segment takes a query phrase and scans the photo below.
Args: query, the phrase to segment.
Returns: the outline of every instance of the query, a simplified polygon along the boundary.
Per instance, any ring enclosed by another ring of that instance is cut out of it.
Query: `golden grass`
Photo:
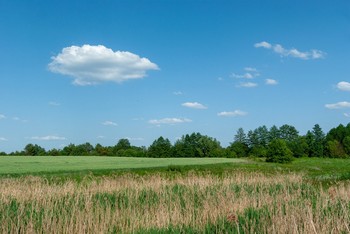
[[[302,174],[289,174],[267,175],[259,173],[238,172],[221,176],[209,174],[204,175],[192,174],[171,178],[160,175],[138,176],[133,174],[95,179],[88,178],[82,182],[68,181],[61,184],[53,184],[40,177],[9,178],[0,180],[0,233],[125,233],[142,232],[150,230],[166,230],[170,227],[175,227],[179,230],[189,229],[204,232],[210,227],[214,227],[214,232],[224,233],[233,228],[235,232],[246,233],[336,233],[349,232],[350,216],[350,182],[345,182],[323,190],[321,186],[314,186],[303,180]]]

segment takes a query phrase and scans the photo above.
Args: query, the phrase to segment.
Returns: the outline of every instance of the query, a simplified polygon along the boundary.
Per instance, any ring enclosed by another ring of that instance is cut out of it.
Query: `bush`
[[[285,141],[285,140],[280,139],[276,139],[272,141],[271,141],[269,145],[268,146],[267,153],[266,162],[287,163],[291,162],[293,159],[292,153],[290,149],[288,147]]]

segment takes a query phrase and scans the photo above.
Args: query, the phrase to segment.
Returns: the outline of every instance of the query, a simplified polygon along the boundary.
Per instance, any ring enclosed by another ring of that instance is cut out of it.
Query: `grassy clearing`
[[[0,175],[9,174],[22,174],[45,173],[72,172],[83,171],[89,171],[118,170],[137,168],[152,168],[167,167],[172,165],[177,166],[201,165],[227,163],[244,163],[248,161],[244,159],[212,158],[142,158],[120,157],[110,157],[80,156],[40,157],[15,156],[0,156]]]
[[[161,174],[143,175],[129,174],[101,177],[97,180],[86,179],[79,183],[73,180],[58,184],[53,184],[41,177],[2,178],[0,185],[0,233],[7,233],[349,233],[350,215],[350,181],[341,182],[326,189],[321,186],[315,186],[306,181],[301,173],[286,173],[271,175],[257,172],[238,171],[234,173],[226,173],[222,175],[189,173],[185,175],[178,174],[171,178]]]

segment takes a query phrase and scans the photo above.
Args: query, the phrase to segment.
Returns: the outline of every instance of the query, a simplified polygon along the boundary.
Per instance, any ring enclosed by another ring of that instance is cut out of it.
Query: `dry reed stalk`
[[[0,213],[7,214],[0,217],[0,233],[103,233],[118,232],[127,233],[154,228],[159,229],[166,228],[170,225],[179,227],[188,226],[196,230],[202,230],[205,225],[217,223],[221,219],[226,219],[231,225],[235,225],[240,232],[248,233],[252,232],[273,233],[323,233],[333,229],[335,234],[349,229],[349,204],[350,183],[344,183],[327,191],[314,191],[313,187],[305,182],[301,174],[283,174],[271,176],[258,173],[239,172],[234,174],[226,174],[221,177],[209,174],[202,175],[192,174],[170,178],[161,175],[139,176],[129,174],[116,177],[105,177],[101,179],[79,183],[72,181],[68,181],[62,184],[51,184],[39,177],[4,179],[0,180]],[[322,215],[328,209],[335,209],[340,215]],[[246,215],[250,208],[252,214]],[[242,219],[248,221],[242,223]]]

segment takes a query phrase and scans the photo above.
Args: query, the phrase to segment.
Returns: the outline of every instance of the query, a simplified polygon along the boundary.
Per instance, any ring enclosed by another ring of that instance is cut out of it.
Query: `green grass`
[[[43,157],[13,156],[0,156],[0,175],[26,174],[49,173],[69,172],[90,171],[105,171],[144,168],[163,168],[169,167],[170,169],[178,170],[182,166],[230,163],[244,163],[248,161],[244,159],[210,158],[143,158],[121,157],[107,157],[83,156],[79,157],[75,156],[65,157],[67,156],[53,157]]]
[[[10,176],[35,175],[61,177],[66,179],[73,178],[79,180],[86,176],[100,176],[118,174],[126,172],[130,172],[140,174],[158,173],[163,172],[168,175],[175,173],[180,173],[185,174],[191,171],[219,174],[230,173],[239,170],[272,174],[288,172],[302,173],[309,179],[323,183],[332,183],[341,180],[350,180],[350,159],[312,158],[305,158],[295,159],[292,163],[286,164],[266,163],[263,158],[255,159],[246,159],[208,158],[142,158],[122,157],[68,156],[53,157],[47,156],[43,157],[13,156],[0,156],[0,176]]]

